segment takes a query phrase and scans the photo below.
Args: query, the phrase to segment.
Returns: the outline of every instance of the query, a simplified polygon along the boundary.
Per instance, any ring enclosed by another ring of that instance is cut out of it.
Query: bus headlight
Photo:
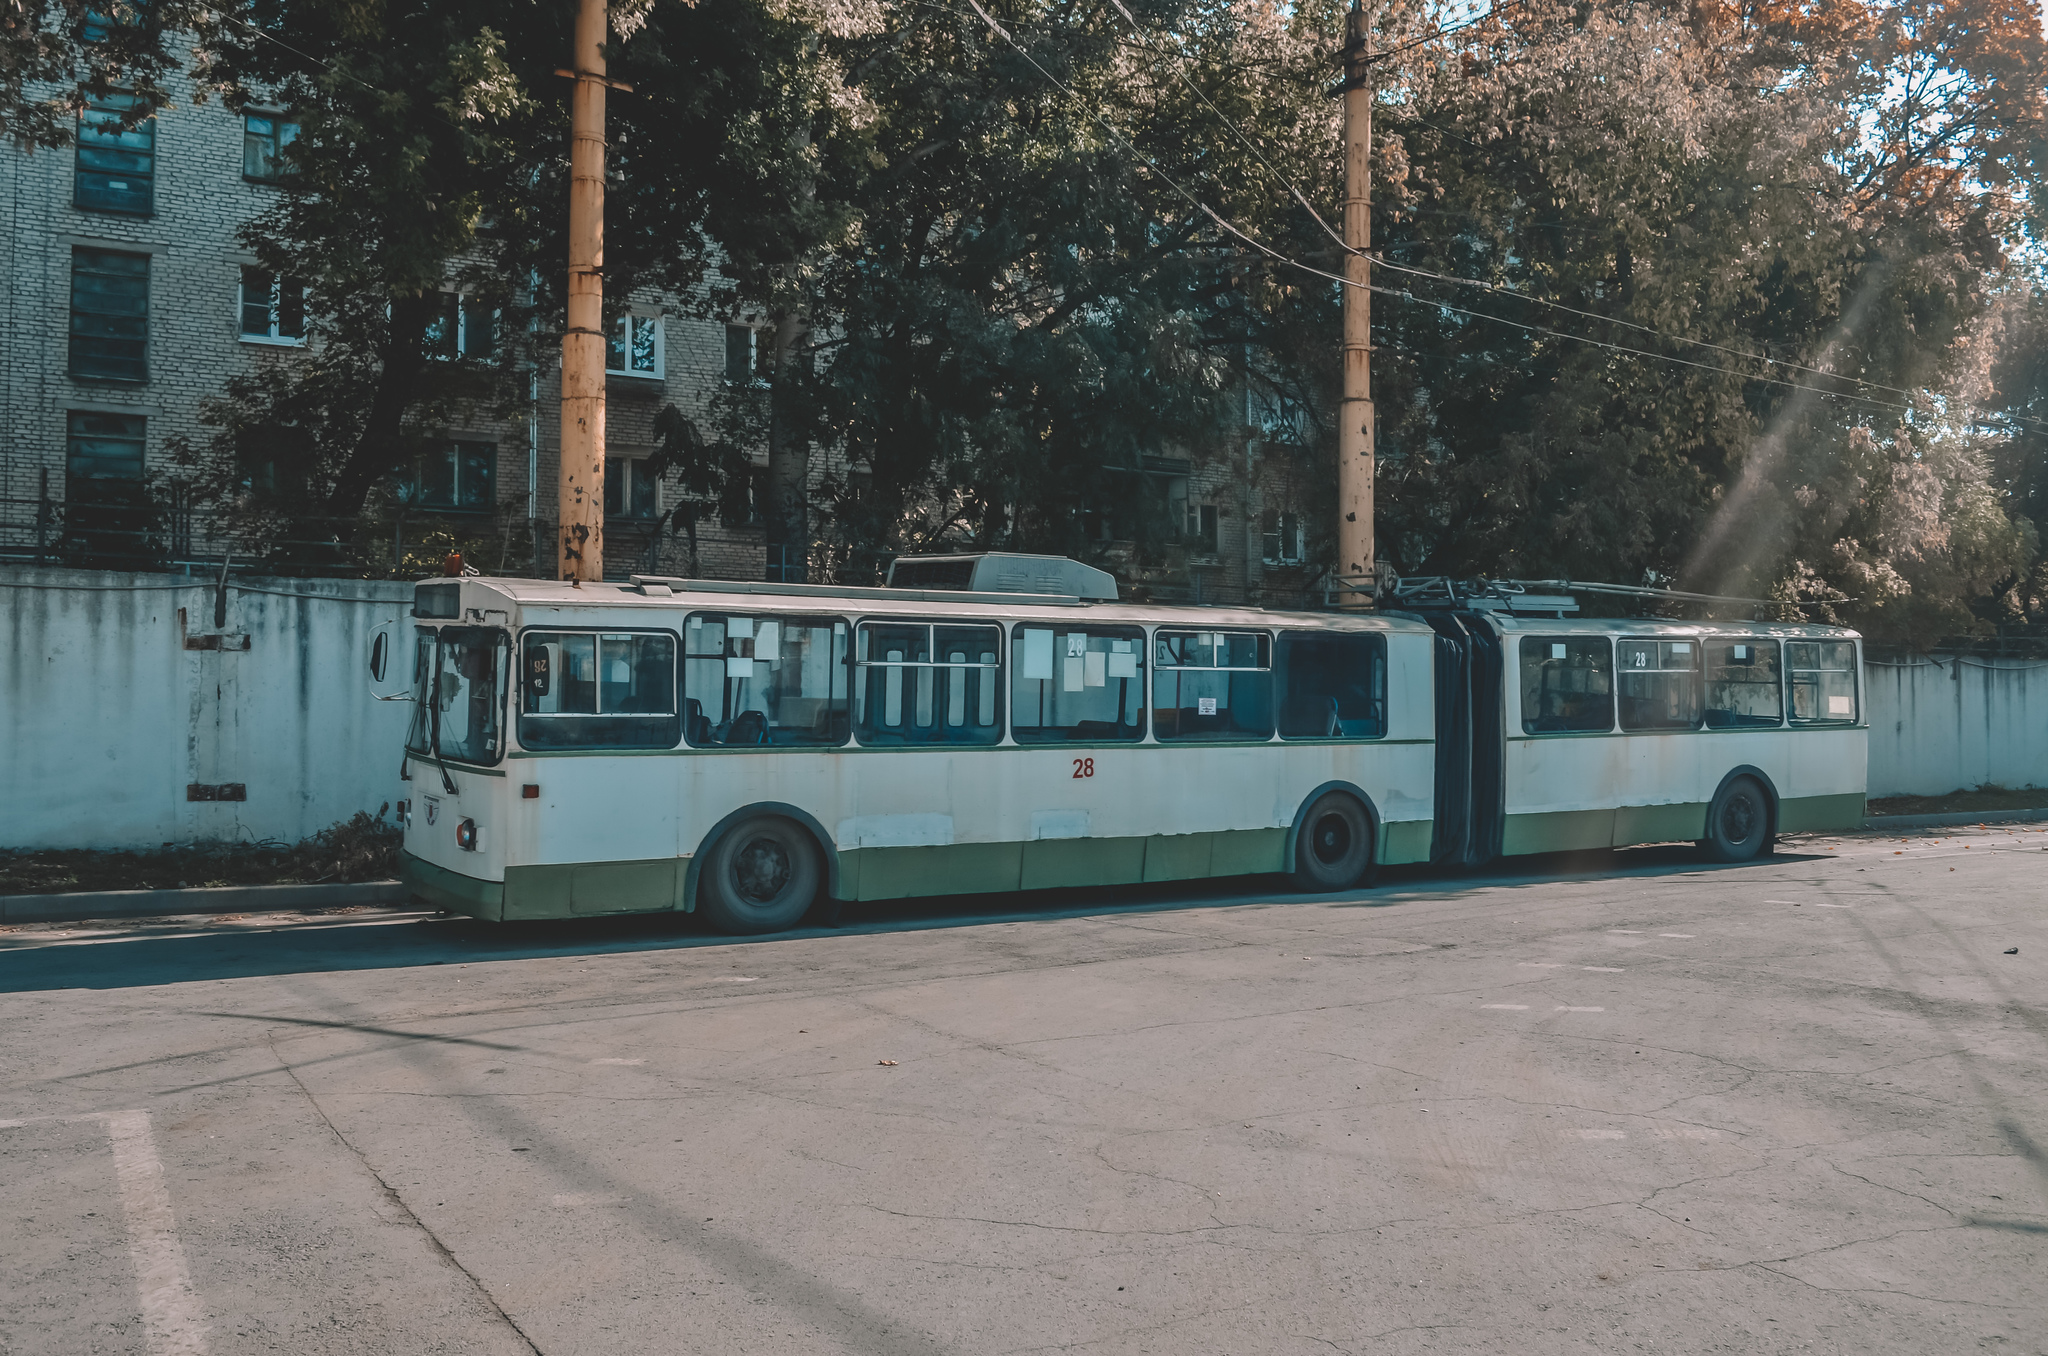
[[[481,844],[481,832],[473,819],[464,819],[457,826],[455,835],[457,845],[461,850],[472,851],[478,850]]]

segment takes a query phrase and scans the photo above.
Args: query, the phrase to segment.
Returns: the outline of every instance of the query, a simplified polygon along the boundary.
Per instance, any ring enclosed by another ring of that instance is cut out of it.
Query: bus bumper
[[[412,898],[432,907],[494,922],[502,919],[504,884],[465,876],[401,851],[399,875]]]

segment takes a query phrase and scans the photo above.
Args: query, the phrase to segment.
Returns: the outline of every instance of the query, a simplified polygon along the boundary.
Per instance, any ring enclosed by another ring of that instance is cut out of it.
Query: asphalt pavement
[[[1681,847],[1551,858],[1463,876],[1410,869],[1363,893],[1300,897],[1267,881],[854,907],[841,929],[735,942],[674,918],[495,927],[405,911],[0,928],[0,1353],[547,1353],[1167,1353],[2048,1352],[2048,828],[2015,826],[1795,841],[1759,864],[1711,867]]]

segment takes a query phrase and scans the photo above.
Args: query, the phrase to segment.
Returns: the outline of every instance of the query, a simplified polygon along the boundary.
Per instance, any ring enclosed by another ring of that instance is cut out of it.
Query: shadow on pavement
[[[1317,895],[1298,894],[1280,876],[886,901],[845,905],[837,927],[811,926],[767,937],[730,937],[710,931],[692,916],[671,914],[487,925],[462,917],[385,912],[262,916],[260,921],[191,918],[138,924],[84,925],[0,934],[0,993],[127,988],[250,977],[772,943],[836,935],[891,933],[1108,915],[1127,916],[1232,907],[1298,905],[1386,908],[1462,897],[1475,890],[1566,880],[1608,880],[1749,869],[1816,859],[1823,854],[1785,853],[1736,867],[1706,861],[1689,844],[1520,857],[1465,871],[1419,866],[1387,868],[1372,889]]]

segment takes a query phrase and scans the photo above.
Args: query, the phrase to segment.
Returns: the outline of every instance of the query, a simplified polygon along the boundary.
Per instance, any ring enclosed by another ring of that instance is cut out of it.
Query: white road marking
[[[606,1066],[635,1066],[642,1065],[646,1062],[644,1058],[627,1058],[607,1057],[591,1061],[593,1065]]]
[[[206,1329],[178,1235],[168,1193],[163,1184],[163,1167],[154,1146],[148,1113],[140,1109],[0,1121],[0,1129],[18,1128],[34,1121],[64,1123],[101,1119],[108,1131],[136,1277],[146,1348],[150,1356],[206,1356]]]
[[[135,1267],[147,1348],[152,1356],[204,1356],[206,1329],[190,1279],[163,1176],[163,1166],[155,1150],[147,1111],[128,1110],[105,1115]]]
[[[1658,935],[1663,938],[1691,940],[1689,939],[1695,939],[1696,935],[1692,934],[1662,933]]]
[[[1504,1010],[1523,1011],[1528,1010],[1528,1005],[1500,1003],[1482,1005],[1484,1009],[1495,1010]]]
[[[1851,908],[1855,906],[1850,904],[1817,902],[1817,907],[1832,908]]]
[[[1590,1006],[1570,1006],[1560,1005],[1553,1009],[1559,1012],[1590,1013],[1599,1013],[1604,1012],[1604,1007]]]
[[[1523,962],[1517,964],[1523,968],[1563,968],[1563,963]]]
[[[759,977],[745,976],[726,976],[720,978],[725,982],[756,982]]]
[[[1624,967],[1586,966],[1582,966],[1581,969],[1585,971],[1596,972],[1619,973],[1624,972]]]

